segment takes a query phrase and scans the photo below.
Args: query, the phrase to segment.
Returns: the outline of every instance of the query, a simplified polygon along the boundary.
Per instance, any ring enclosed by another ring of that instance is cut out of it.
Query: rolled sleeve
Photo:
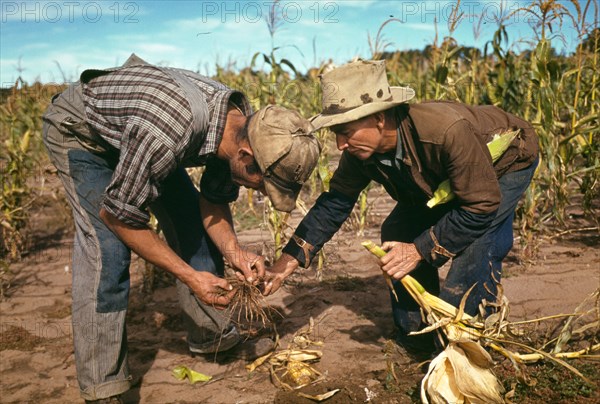
[[[137,228],[142,228],[146,226],[149,221],[150,217],[149,213],[145,210],[143,210],[133,205],[121,202],[108,196],[104,199],[103,208],[122,222],[130,226]]]

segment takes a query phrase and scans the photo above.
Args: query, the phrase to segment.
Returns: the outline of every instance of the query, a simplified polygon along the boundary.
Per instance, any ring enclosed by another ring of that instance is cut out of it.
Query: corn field
[[[533,182],[518,210],[516,225],[519,232],[522,257],[527,260],[535,258],[536,241],[542,233],[562,231],[569,228],[570,211],[580,211],[598,225],[598,193],[600,177],[600,29],[598,25],[598,5],[596,1],[571,1],[577,12],[571,14],[562,1],[536,0],[518,11],[530,14],[535,23],[531,23],[531,42],[526,50],[517,52],[515,44],[521,38],[509,38],[507,30],[512,15],[507,12],[497,16],[495,31],[482,49],[463,46],[452,36],[456,28],[468,20],[459,11],[458,3],[448,23],[448,36],[436,39],[422,50],[391,51],[394,39],[386,36],[386,26],[402,23],[394,17],[382,22],[380,30],[367,38],[371,54],[359,56],[366,59],[386,59],[390,85],[409,85],[416,90],[416,100],[453,100],[471,104],[492,104],[532,122],[540,138],[541,161]],[[29,249],[26,230],[31,227],[29,208],[38,195],[45,173],[40,169],[48,163],[41,141],[41,116],[52,95],[61,90],[61,86],[25,82],[18,80],[12,88],[2,89],[0,109],[1,140],[0,165],[2,192],[0,203],[0,280],[2,289],[7,285],[9,264],[20,259]],[[282,23],[274,14],[266,21],[272,39],[269,51],[254,54],[250,65],[241,69],[233,65],[217,66],[214,79],[247,94],[255,110],[267,104],[277,104],[297,110],[307,118],[320,112],[319,73],[332,66],[324,62],[302,73],[288,60],[280,57],[281,48],[277,46],[277,31]],[[287,216],[274,210],[269,202],[256,206],[256,196],[251,190],[247,197],[237,201],[233,209],[255,217],[268,227],[273,237],[273,255],[277,257],[291,232]],[[317,134],[323,145],[318,167],[305,187],[300,204],[309,207],[317,195],[327,189],[337,156],[332,134],[323,129]],[[560,38],[561,26],[572,25],[579,34],[579,43],[573,54],[561,55],[553,50]],[[367,192],[360,196],[354,215],[355,232],[362,233],[369,220],[369,200]],[[321,255],[318,261],[319,269],[323,268],[326,257]],[[480,35],[480,21],[473,26],[475,35]]]

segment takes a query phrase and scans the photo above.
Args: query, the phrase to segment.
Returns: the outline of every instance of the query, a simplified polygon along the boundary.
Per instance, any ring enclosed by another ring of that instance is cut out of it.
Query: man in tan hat
[[[409,87],[389,87],[383,61],[357,61],[328,72],[321,77],[323,92],[323,112],[311,120],[315,127],[330,127],[335,134],[338,148],[343,154],[330,183],[330,191],[322,194],[297,228],[280,259],[268,271],[270,279],[265,288],[265,294],[273,293],[298,265],[307,266],[318,251],[334,234],[350,214],[361,191],[373,180],[383,185],[397,205],[381,226],[381,239],[388,254],[380,260],[381,269],[397,280],[410,273],[430,292],[457,306],[466,292],[474,285],[466,304],[466,312],[475,315],[482,300],[493,301],[501,275],[501,262],[512,246],[512,224],[517,203],[531,181],[538,159],[537,136],[529,123],[494,106],[473,106],[452,102],[429,102],[413,105],[406,104],[415,94]],[[415,337],[407,335],[423,326],[418,306],[396,280],[395,287],[399,302],[392,298],[394,320],[398,329],[397,340],[410,353],[431,353],[435,348],[431,334]],[[485,144],[494,136],[510,130],[519,130],[519,134],[495,165]],[[431,209],[425,205],[439,184],[449,178],[456,199]],[[452,265],[444,284],[440,285],[438,269],[451,258]]]
[[[193,353],[213,353],[230,349],[240,342],[240,335],[227,316],[214,308],[225,308],[230,299],[232,287],[223,277],[224,259],[249,282],[256,282],[264,273],[264,258],[239,246],[228,204],[237,198],[240,185],[266,192],[277,210],[292,211],[301,186],[316,165],[320,149],[309,122],[293,111],[274,106],[263,108],[254,115],[244,95],[208,78],[189,71],[152,66],[133,55],[123,67],[106,70],[86,70],[79,81],[54,98],[44,117],[43,137],[51,159],[57,169],[73,212],[76,227],[73,260],[72,312],[76,368],[82,397],[88,402],[103,403],[120,402],[119,396],[130,388],[131,378],[128,367],[125,320],[128,304],[130,251],[177,277],[178,296],[187,321],[189,350]],[[198,192],[184,168],[193,166],[205,166]],[[148,226],[150,211],[154,214],[166,239],[166,243]]]

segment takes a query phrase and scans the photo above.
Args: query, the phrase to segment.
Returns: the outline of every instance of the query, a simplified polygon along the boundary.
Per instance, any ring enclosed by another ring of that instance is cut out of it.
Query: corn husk
[[[501,157],[518,134],[520,132],[518,131],[510,131],[499,135],[495,135],[494,139],[487,144],[488,149],[492,158],[492,162],[496,162]],[[433,197],[427,202],[427,206],[430,208],[447,202],[453,199],[455,196],[451,189],[451,185],[449,180],[444,180],[435,191]]]
[[[433,403],[433,404],[442,403],[455,403],[460,404],[464,403],[464,397],[458,389],[456,382],[454,373],[446,352],[443,351],[431,361],[428,371],[421,383],[421,399],[424,404]]]
[[[300,392],[298,394],[299,396],[315,401],[320,402],[326,400],[334,395],[340,391],[340,389],[335,389],[325,393],[317,395],[310,395]]]
[[[491,370],[492,360],[490,356],[478,343],[471,341],[458,341],[450,343],[442,353],[432,360],[428,371],[421,384],[421,398],[424,403],[468,403],[495,404],[504,402],[502,394],[503,388]]]

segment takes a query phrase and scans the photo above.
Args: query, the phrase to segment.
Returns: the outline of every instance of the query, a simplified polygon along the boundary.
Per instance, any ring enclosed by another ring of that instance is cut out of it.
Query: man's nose
[[[346,149],[348,147],[347,138],[346,136],[338,135],[336,135],[336,141],[338,150],[342,151]]]

